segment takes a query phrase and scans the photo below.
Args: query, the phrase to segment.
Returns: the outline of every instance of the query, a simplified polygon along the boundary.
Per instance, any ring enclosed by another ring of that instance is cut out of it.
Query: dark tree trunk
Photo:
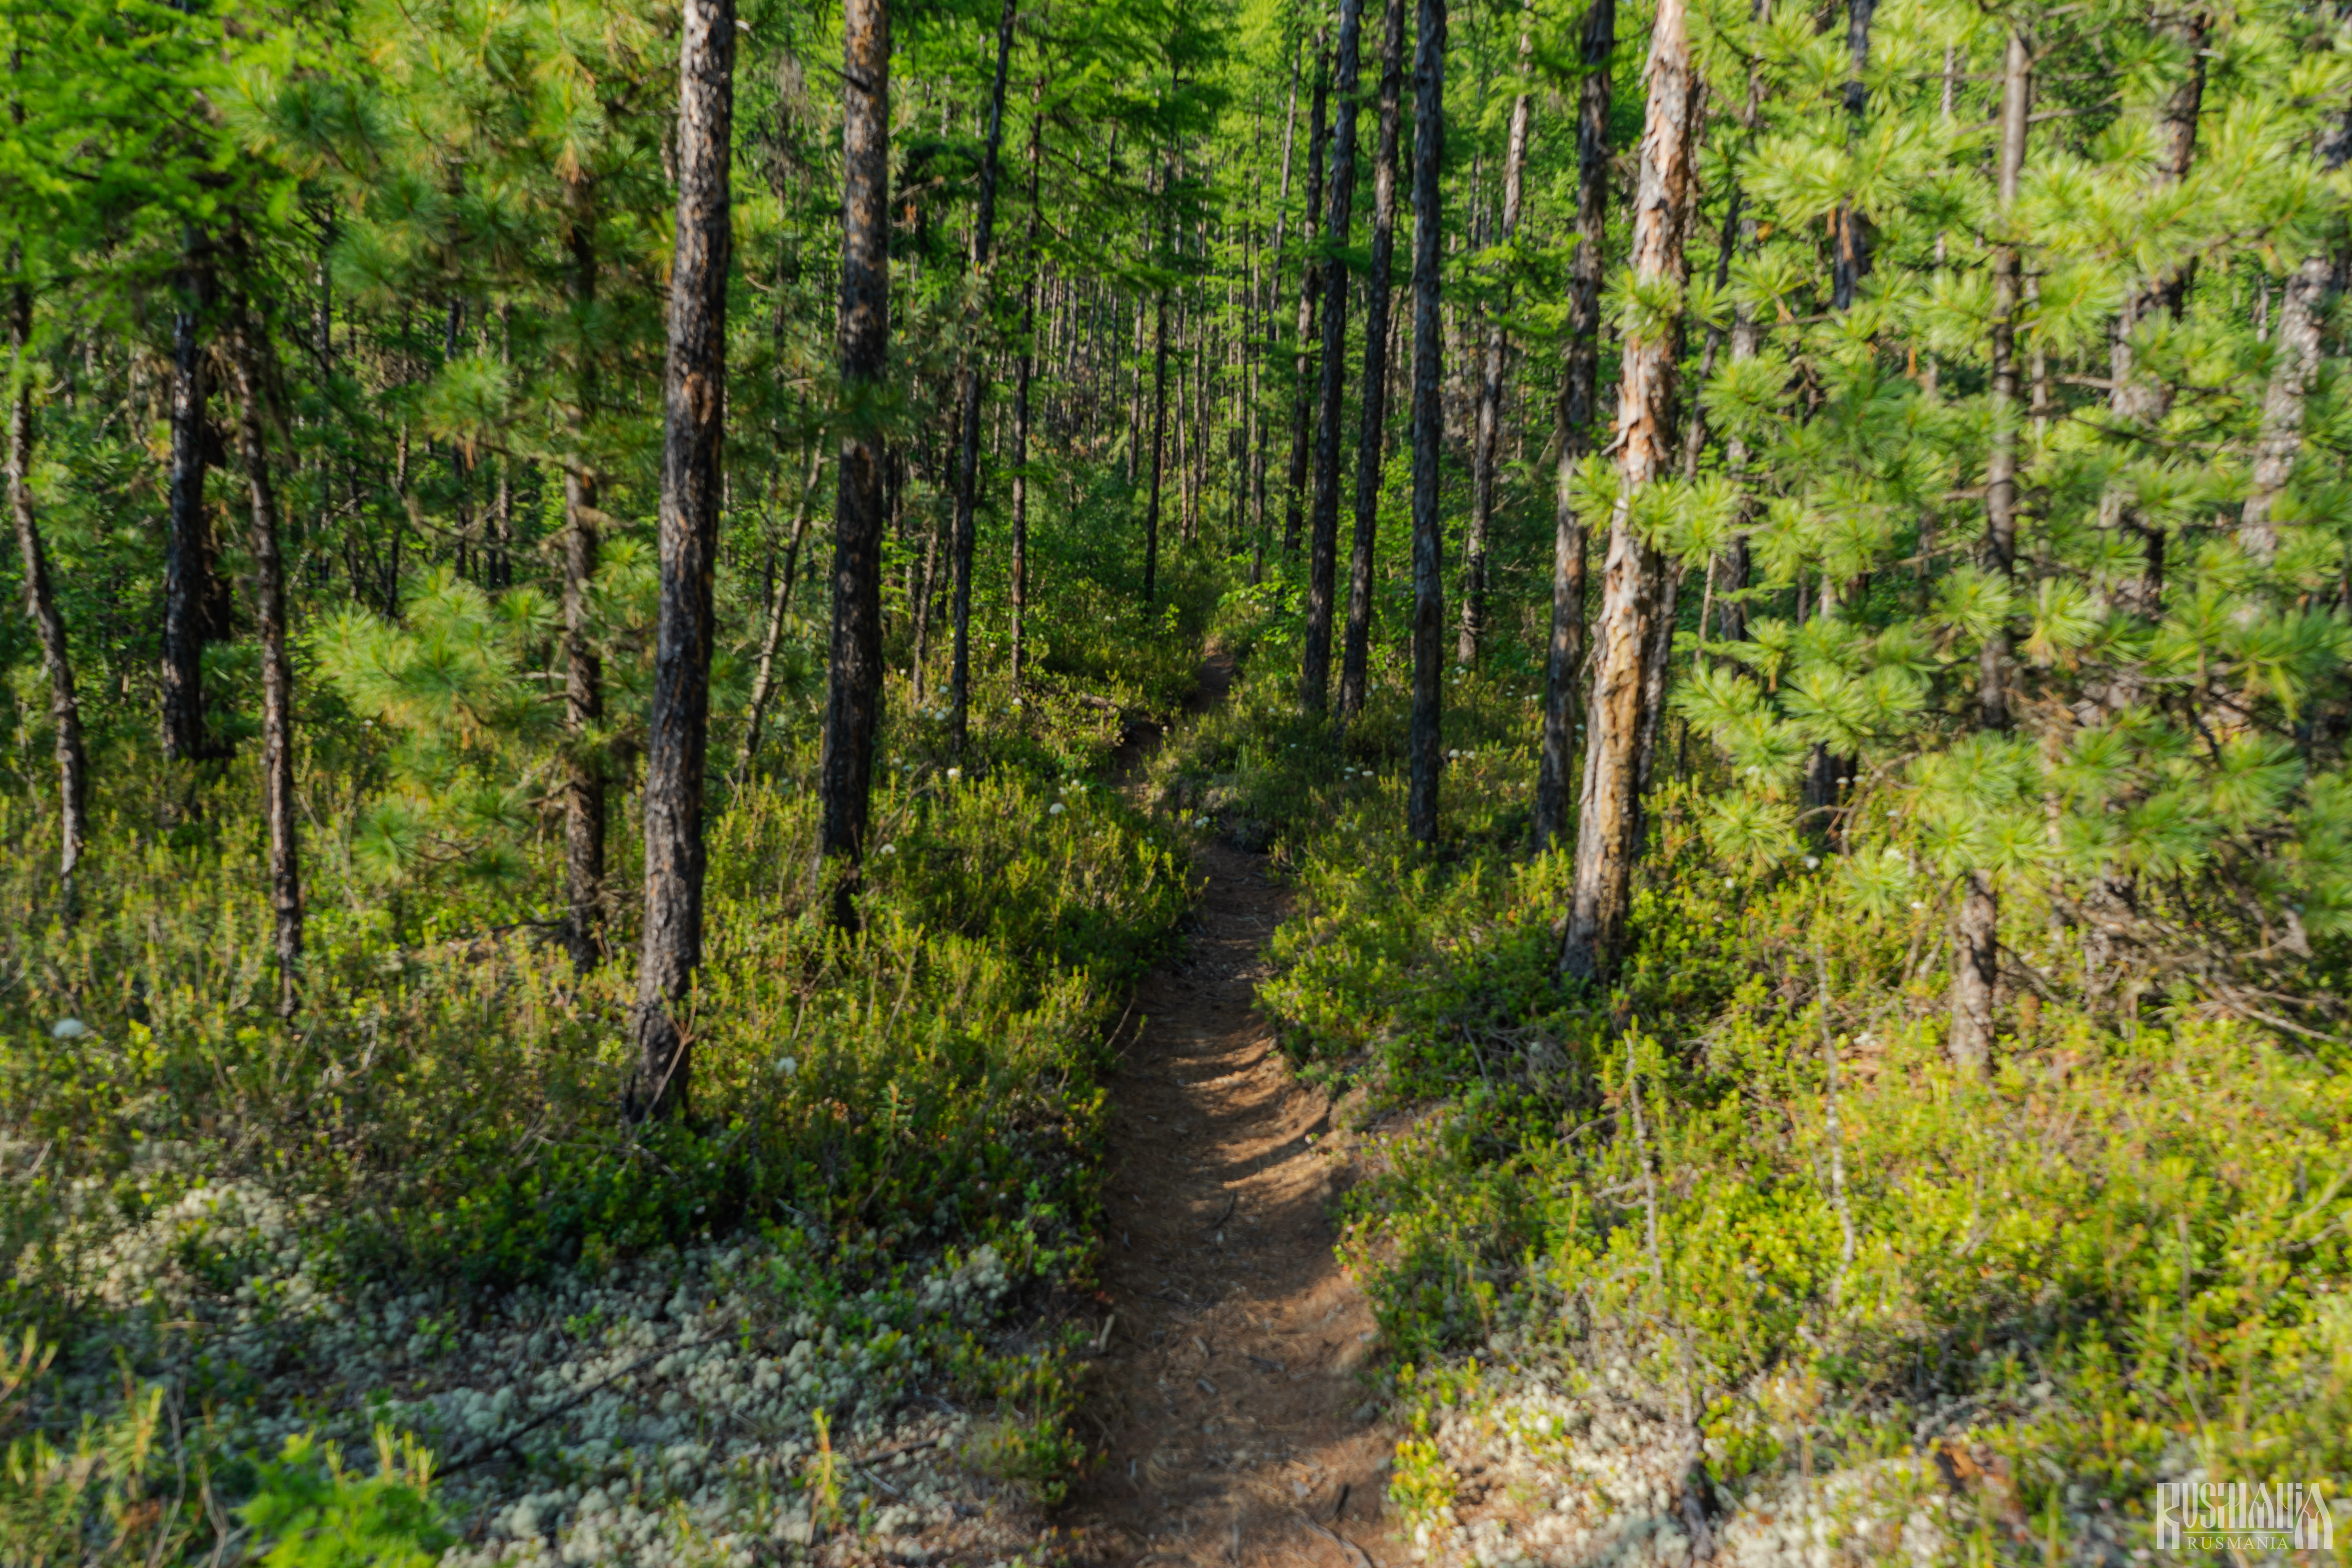
[[[1347,266],[1335,258],[1324,268],[1318,397],[1309,548],[1307,620],[1303,651],[1302,698],[1307,711],[1319,714],[1328,703],[1335,595],[1341,432],[1344,395],[1347,300],[1350,278]],[[1346,247],[1350,235],[1355,174],[1362,0],[1341,0],[1337,50],[1337,112],[1330,153],[1328,209],[1324,231],[1334,252]]]
[[[1455,662],[1468,667],[1477,660],[1486,619],[1488,594],[1488,553],[1502,437],[1501,418],[1508,346],[1500,321],[1487,321],[1477,363],[1478,386],[1473,429],[1472,510],[1465,539],[1464,587]],[[1500,241],[1507,247],[1515,236],[1522,204],[1530,106],[1527,79],[1532,58],[1531,16],[1523,5],[1518,51],[1520,90],[1514,98],[1507,141]]]
[[[1033,86],[1033,112],[1028,194],[1029,214],[1020,338],[1015,376],[1010,576],[1010,681],[1017,700],[1023,687],[1028,564],[1027,552],[1032,379],[1036,360],[1034,338],[1039,254],[1043,113],[1036,107],[1042,99],[1042,78]]]
[[[714,580],[720,512],[726,399],[726,305],[731,251],[730,165],[735,0],[685,0],[681,22],[680,109],[677,128],[677,212],[668,306],[664,455],[659,526],[659,602],[644,805],[646,909],[634,1025],[637,1058],[625,1102],[632,1119],[663,1117],[684,1110],[688,1100],[690,1050],[684,1016],[701,947],[706,847],[703,828],[710,668],[715,639]]]
[[[1572,480],[1578,460],[1591,449],[1598,399],[1600,297],[1608,212],[1610,153],[1607,136],[1611,93],[1611,63],[1615,48],[1614,0],[1592,0],[1582,26],[1580,55],[1578,246],[1571,266],[1569,304],[1570,338],[1554,440],[1557,450],[1552,611],[1538,775],[1534,805],[1534,836],[1539,849],[1553,845],[1565,834],[1580,677],[1585,658],[1586,531],[1572,504]]]
[[[249,550],[252,557],[256,621],[262,658],[263,773],[280,1015],[290,1018],[298,1008],[304,922],[294,786],[292,685],[277,502],[268,468],[262,414],[262,376],[257,327],[240,308],[230,354],[239,406],[237,428],[238,458],[246,474],[250,502]]]
[[[562,595],[565,682],[565,828],[567,944],[574,967],[584,971],[601,963],[604,955],[604,891],[606,805],[604,761],[599,730],[603,717],[601,659],[591,633],[589,589],[599,565],[598,488],[584,445],[587,422],[596,394],[593,358],[586,336],[597,283],[593,192],[585,183],[573,186],[567,280],[576,334],[572,426],[573,447],[564,479],[566,525],[563,545]]]
[[[1576,867],[1561,965],[1568,973],[1589,979],[1611,974],[1622,948],[1642,832],[1641,789],[1646,740],[1653,735],[1653,642],[1670,583],[1662,556],[1644,541],[1632,518],[1632,493],[1672,474],[1676,449],[1675,343],[1671,333],[1626,339],[1616,422],[1620,489],[1603,574],[1603,602],[1588,719]],[[1681,288],[1687,275],[1682,240],[1694,182],[1690,153],[1697,85],[1693,78],[1684,0],[1660,0],[1655,13],[1647,71],[1647,100],[1633,211],[1631,262],[1637,280]]]
[[[1367,698],[1370,626],[1378,512],[1382,480],[1389,350],[1402,87],[1404,0],[1384,0],[1377,160],[1374,174],[1374,214],[1366,302],[1365,336],[1348,613],[1344,637],[1339,708],[1343,720],[1360,713]]]
[[[1413,695],[1409,731],[1408,832],[1417,843],[1433,847],[1437,835],[1441,756],[1444,617],[1439,468],[1444,438],[1442,306],[1440,293],[1444,215],[1441,184],[1444,134],[1444,78],[1446,24],[1445,0],[1418,0],[1413,195],[1415,225],[1412,279],[1414,319],[1412,422],[1412,468]]]
[[[766,710],[773,690],[773,664],[802,558],[806,530],[812,515],[823,461],[823,450],[812,437],[807,449],[805,472],[786,552],[783,572],[775,584],[766,610],[766,620],[755,679],[750,700],[747,724],[736,766],[736,777],[747,780],[761,746]]]
[[[1147,511],[1142,598],[1148,606],[1155,601],[1163,483],[1163,463],[1166,441],[1168,350],[1168,291],[1163,286],[1155,295],[1153,348],[1153,395],[1149,499]]]
[[[1842,203],[1833,212],[1832,306],[1840,312],[1853,308],[1860,281],[1870,270],[1870,236],[1866,221],[1850,206]],[[1877,0],[1847,0],[1847,42],[1850,68],[1843,96],[1852,135],[1859,135],[1867,104],[1867,90],[1863,77],[1868,64],[1871,29]]]
[[[29,286],[20,281],[11,289],[8,305],[8,335],[16,392],[9,401],[5,479],[24,576],[24,607],[38,641],[47,682],[59,795],[59,878],[68,917],[75,907],[75,873],[87,844],[88,763],[65,624],[56,601],[36,515],[29,474],[33,441],[30,351],[32,297]],[[11,270],[23,268],[22,251],[12,247]]]
[[[831,875],[832,920],[853,929],[868,818],[870,784],[883,675],[880,628],[880,553],[887,512],[884,432],[873,404],[886,375],[888,336],[889,0],[845,0],[844,238],[839,332],[842,379],[855,416],[841,447],[828,695],[821,776],[823,809],[819,862]]]
[[[215,284],[206,237],[193,233],[188,239],[180,307],[176,313],[170,409],[170,461],[161,680],[163,745],[166,757],[186,761],[211,759],[226,754],[207,733],[202,675],[202,648],[216,627],[211,528],[204,497],[211,448],[207,424],[208,380],[202,332],[214,306]]]
[[[961,754],[967,741],[970,692],[970,628],[982,404],[987,380],[982,352],[980,291],[985,289],[992,251],[1006,85],[1016,11],[1016,0],[1003,0],[997,38],[997,51],[971,256],[974,287],[961,376],[961,438],[956,483],[953,552],[954,587],[953,634],[950,683],[950,747]]]
[[[1283,549],[1286,556],[1295,556],[1299,546],[1310,455],[1310,371],[1324,267],[1318,258],[1326,155],[1328,149],[1328,58],[1318,37],[1317,74],[1313,88],[1306,201],[1301,225],[1304,254],[1294,363],[1296,379],[1293,391],[1291,442]]]

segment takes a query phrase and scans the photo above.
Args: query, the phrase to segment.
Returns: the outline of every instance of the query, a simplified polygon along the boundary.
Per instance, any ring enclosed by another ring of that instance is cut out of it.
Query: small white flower
[[[88,1037],[91,1032],[82,1021],[73,1017],[67,1017],[58,1021],[50,1031],[53,1038],[59,1040],[73,1040]]]
[[[775,1064],[776,1070],[784,1076],[793,1076],[797,1070],[797,1059],[790,1056],[784,1056],[778,1058]]]
[[[1048,807],[1048,816],[1059,816],[1065,813],[1066,807],[1061,802],[1055,802]]]
[[[1023,710],[1024,704],[1023,700],[1016,699],[1012,702],[1012,710],[1015,711]]]
[[[1818,868],[1821,863],[1819,857],[1810,855],[1804,858],[1804,862],[1808,869]]]
[[[885,844],[878,849],[878,854],[884,857],[893,857],[897,854],[896,844]]]
[[[1923,900],[1913,900],[1909,907],[1915,910],[1924,910],[1927,907]]]
[[[963,770],[960,768],[949,768],[948,773],[948,783],[952,784],[957,780],[963,777]]]

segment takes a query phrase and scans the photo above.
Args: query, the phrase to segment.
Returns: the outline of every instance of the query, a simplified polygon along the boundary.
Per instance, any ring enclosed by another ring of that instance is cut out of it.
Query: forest
[[[0,285],[12,543],[0,562],[0,1565],[1614,1563],[1625,1568],[2352,1562],[2352,15],[2310,0],[5,0]]]

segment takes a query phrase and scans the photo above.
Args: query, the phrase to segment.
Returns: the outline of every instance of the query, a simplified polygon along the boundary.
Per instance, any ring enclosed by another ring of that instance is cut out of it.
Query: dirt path
[[[1216,844],[1198,862],[1207,879],[1192,942],[1142,985],[1136,1008],[1146,1021],[1111,1083],[1113,1163],[1108,1183],[1104,1279],[1116,1320],[1087,1405],[1108,1440],[1108,1459],[1066,1515],[1083,1562],[1100,1564],[1328,1564],[1339,1568],[1404,1562],[1405,1551],[1388,1538],[1383,1498],[1391,1438],[1375,1423],[1360,1371],[1374,1331],[1365,1298],[1335,1261],[1328,1206],[1345,1171],[1330,1152],[1328,1100],[1293,1079],[1252,999],[1263,945],[1287,907],[1287,895],[1266,879],[1264,858]],[[1231,666],[1216,660],[1206,672],[1209,700],[1221,697]]]

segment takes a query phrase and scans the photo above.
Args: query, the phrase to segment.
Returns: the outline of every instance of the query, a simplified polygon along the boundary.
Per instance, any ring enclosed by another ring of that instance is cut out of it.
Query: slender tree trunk
[[[1626,339],[1616,423],[1620,489],[1603,574],[1603,600],[1590,706],[1575,876],[1562,961],[1567,973],[1591,980],[1611,974],[1622,948],[1643,826],[1640,795],[1644,735],[1650,732],[1649,647],[1668,582],[1662,556],[1643,540],[1631,515],[1633,491],[1671,475],[1675,451],[1675,344],[1670,332]],[[1647,100],[1633,213],[1631,261],[1637,280],[1680,289],[1687,279],[1682,241],[1694,184],[1690,155],[1697,87],[1693,78],[1684,0],[1658,0],[1647,67]]]
[[[1318,70],[1313,88],[1306,204],[1301,225],[1305,257],[1297,316],[1290,456],[1283,547],[1285,557],[1295,556],[1299,546],[1310,455],[1309,379],[1324,266],[1318,258],[1328,126],[1329,62],[1321,36],[1318,36]]]
[[[1458,664],[1469,667],[1476,662],[1487,616],[1488,557],[1502,433],[1503,401],[1508,347],[1501,321],[1489,315],[1478,357],[1478,383],[1473,428],[1472,510],[1465,539],[1463,597],[1455,658]],[[1500,242],[1507,247],[1515,237],[1521,207],[1529,127],[1530,100],[1528,79],[1532,59],[1531,9],[1523,2],[1518,50],[1520,89],[1514,99],[1507,139]]]
[[[1255,447],[1253,469],[1254,542],[1250,580],[1253,584],[1262,581],[1269,529],[1266,504],[1268,426],[1264,406],[1263,363],[1275,341],[1275,302],[1281,295],[1282,260],[1298,103],[1298,88],[1304,52],[1303,43],[1295,52],[1286,113],[1279,191],[1274,231],[1267,253],[1264,294],[1259,300],[1259,320],[1266,343],[1258,356],[1260,370],[1253,389]]]
[[[2318,371],[2322,352],[2320,331],[2329,291],[2334,287],[2334,265],[2324,250],[2305,258],[2288,278],[2277,310],[2272,372],[2265,391],[2258,446],[2238,529],[2238,541],[2250,556],[2266,563],[2274,558],[2280,541],[2274,508],[2291,478],[2301,447],[2307,396]],[[2338,117],[2321,138],[2318,153],[2321,167],[2333,174],[2352,160],[2352,111]]]
[[[1017,0],[1003,0],[997,37],[997,49],[971,254],[973,291],[966,320],[967,338],[960,376],[961,438],[956,483],[953,541],[953,637],[950,679],[949,740],[950,750],[960,755],[967,742],[970,696],[970,629],[980,456],[979,438],[982,404],[987,378],[980,344],[984,313],[978,303],[987,283],[992,244],[1005,94]]]
[[[1417,0],[1413,176],[1414,229],[1414,349],[1412,417],[1412,465],[1413,698],[1409,730],[1408,832],[1417,843],[1433,847],[1437,838],[1442,736],[1442,694],[1444,618],[1439,468],[1444,439],[1442,300],[1444,84],[1447,21],[1444,0]]]
[[[1343,647],[1339,710],[1343,720],[1360,713],[1367,697],[1370,626],[1378,513],[1383,476],[1383,449],[1386,423],[1402,86],[1404,0],[1384,0],[1377,158],[1374,174],[1374,215],[1366,303],[1365,337],[1348,612]]]
[[[204,491],[210,456],[206,410],[209,390],[202,329],[213,307],[215,286],[207,237],[193,231],[187,240],[180,306],[176,313],[170,409],[170,466],[161,679],[163,746],[166,757],[188,762],[224,755],[206,732],[201,658],[211,623],[212,540]]]
[[[1981,1078],[1988,1073],[1994,1026],[1994,1006],[1998,971],[1998,895],[1989,873],[1974,870],[1967,875],[1955,929],[1955,960],[1949,1055],[1954,1066],[1967,1076]]]
[[[246,471],[250,504],[249,550],[252,557],[257,627],[262,656],[263,773],[280,1016],[291,1017],[298,1008],[304,922],[294,785],[292,717],[293,692],[277,502],[270,477],[264,437],[257,329],[240,307],[229,354],[239,404],[237,432],[239,462]]]
[[[2124,429],[2147,432],[2162,423],[2171,405],[2171,389],[2163,380],[2140,374],[2134,335],[2143,322],[2181,314],[2189,282],[2188,265],[2164,269],[2125,295],[2111,336],[2109,412],[2115,424]],[[2153,192],[2178,185],[2192,166],[2206,74],[2205,56],[2210,18],[2201,10],[2190,9],[2158,17],[2156,30],[2181,47],[2187,66],[2158,116],[2158,155],[2148,184]],[[2139,576],[2119,596],[2127,609],[2152,619],[2161,618],[2166,533],[2164,522],[2132,505],[2124,486],[2112,483],[2101,496],[2100,522],[2105,529],[2124,528],[2138,537],[2143,563]],[[2038,429],[2046,423],[2046,391],[2037,346],[2033,407]]]
[[[1335,595],[1341,432],[1346,364],[1346,310],[1350,277],[1348,268],[1336,258],[1325,265],[1309,562],[1307,628],[1303,654],[1302,699],[1307,712],[1321,713],[1328,703]],[[1337,47],[1337,108],[1329,164],[1329,195],[1325,231],[1334,250],[1346,247],[1350,236],[1355,175],[1362,0],[1341,0]]]
[[[564,478],[566,522],[562,577],[566,752],[565,756],[567,943],[574,967],[584,971],[599,964],[604,956],[604,864],[606,802],[604,744],[596,732],[603,720],[601,660],[592,636],[589,591],[599,564],[601,539],[597,485],[584,445],[587,423],[596,394],[593,357],[585,336],[597,285],[593,192],[584,182],[573,187],[568,281],[576,334],[572,431],[574,447]]]
[[[1538,848],[1552,847],[1566,832],[1578,690],[1585,657],[1586,531],[1573,506],[1573,480],[1579,460],[1591,450],[1598,409],[1601,291],[1609,203],[1611,65],[1616,44],[1614,0],[1591,0],[1581,32],[1580,54],[1578,244],[1571,266],[1569,302],[1570,342],[1557,416],[1553,588],[1543,726],[1534,810],[1534,836]]]
[[[1867,222],[1851,206],[1842,203],[1833,210],[1832,307],[1839,311],[1849,310],[1854,303],[1860,281],[1870,270],[1870,237]],[[1867,89],[1863,78],[1868,65],[1871,30],[1877,0],[1847,0],[1849,75],[1843,92],[1850,138],[1860,135],[1867,106]]]
[[[48,685],[59,800],[59,878],[68,919],[75,908],[75,874],[88,840],[88,763],[65,624],[55,597],[37,518],[29,475],[33,443],[31,333],[32,299],[30,288],[21,280],[9,290],[8,330],[13,384],[8,405],[6,478],[15,531],[24,574],[24,607],[36,633]],[[21,274],[24,263],[21,248],[12,247],[9,269]]]
[[[2264,394],[2259,442],[2238,530],[2239,542],[2252,558],[2266,563],[2275,558],[2281,536],[2274,509],[2291,477],[2301,447],[2307,398],[2321,363],[2321,325],[2333,272],[2329,258],[2320,253],[2305,258],[2289,277],[2279,306],[2272,371]]]
[[[1168,347],[1168,291],[1163,286],[1155,294],[1153,343],[1153,387],[1150,484],[1146,525],[1145,556],[1142,597],[1147,607],[1155,601],[1163,483],[1163,463],[1166,441]],[[1163,181],[1162,195],[1166,198],[1166,185]]]
[[[2032,57],[2031,41],[2021,26],[2013,26],[2006,44],[1997,169],[1998,223],[2002,233],[1994,255],[1990,393],[1992,440],[1988,461],[1986,565],[2003,578],[2013,574],[2015,555],[2018,378],[2014,337],[2022,292],[2021,258],[2012,228],[2031,120]],[[1989,871],[1971,870],[1956,927],[1952,1024],[1947,1048],[1951,1060],[1963,1073],[1982,1076],[1992,1047],[1994,983],[1997,976],[1999,895]],[[2007,634],[1999,631],[1986,638],[1979,668],[1979,721],[1987,729],[2006,730],[2011,717],[2006,687]]]
[[[843,382],[856,416],[841,445],[829,689],[821,775],[823,805],[819,863],[833,862],[832,920],[853,929],[868,816],[871,773],[881,694],[880,554],[887,507],[884,487],[886,445],[875,402],[886,375],[888,336],[889,0],[845,0],[844,238],[839,334]]]
[[[821,447],[811,437],[805,458],[806,469],[787,547],[784,569],[775,585],[768,605],[757,670],[750,700],[747,725],[735,767],[735,777],[747,780],[761,746],[766,710],[773,690],[773,666],[801,561],[805,532],[812,515],[824,456]]]
[[[1035,359],[1034,341],[1039,258],[1043,115],[1041,109],[1043,78],[1033,84],[1033,114],[1028,190],[1029,217],[1026,242],[1027,274],[1024,279],[1015,384],[1010,577],[1010,680],[1016,700],[1023,690],[1028,566],[1028,515],[1032,382]]]
[[[2013,572],[2017,518],[2018,433],[2017,429],[2018,376],[2015,337],[2022,294],[2021,254],[2010,232],[2025,155],[2032,94],[2031,42],[2021,28],[2013,28],[2006,45],[1997,170],[1998,220],[2004,231],[1993,252],[1989,405],[1992,418],[1987,475],[1985,564],[2005,577]],[[2003,631],[1986,637],[1981,652],[1979,693],[1980,722],[1991,729],[2007,729],[2010,715],[2005,688],[2008,637]]]
[[[680,109],[677,125],[677,211],[668,307],[664,455],[659,526],[659,602],[644,800],[646,908],[634,1022],[637,1060],[625,1103],[633,1120],[682,1113],[688,1101],[691,1053],[686,1015],[694,973],[700,963],[706,850],[703,822],[711,663],[715,642],[714,581],[722,498],[726,391],[726,305],[731,254],[731,127],[736,29],[734,0],[685,0],[681,20]]]

